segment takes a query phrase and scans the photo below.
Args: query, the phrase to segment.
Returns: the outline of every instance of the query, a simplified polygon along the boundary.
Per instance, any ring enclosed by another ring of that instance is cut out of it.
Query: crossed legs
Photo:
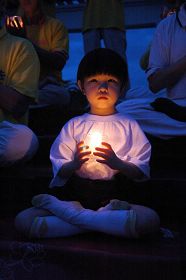
[[[35,207],[25,210],[18,214],[15,220],[15,224],[16,228],[24,233],[28,236],[37,238],[58,237],[68,236],[89,231],[95,231],[102,232],[113,235],[122,236],[128,238],[136,238],[148,233],[159,231],[159,216],[151,209],[143,206],[135,205],[131,205],[126,202],[116,200],[112,200],[107,206],[95,211],[83,208],[79,202],[71,201],[62,201],[53,196],[45,194],[34,196],[32,203]]]

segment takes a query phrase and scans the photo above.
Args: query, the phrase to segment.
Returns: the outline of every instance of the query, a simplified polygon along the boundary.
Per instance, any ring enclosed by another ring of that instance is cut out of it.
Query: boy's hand
[[[5,23],[8,34],[9,33],[15,36],[20,36],[18,37],[26,38],[26,32],[24,24],[22,18],[18,16],[13,16],[11,17],[7,16],[6,19]]]
[[[89,157],[85,157],[91,154],[91,152],[92,151],[88,150],[89,146],[84,146],[83,144],[85,143],[82,141],[77,144],[77,150],[74,157],[74,166],[77,171],[81,166],[84,163],[89,160]]]
[[[121,166],[121,160],[117,157],[110,144],[109,144],[105,142],[100,143],[107,148],[104,148],[96,147],[95,150],[100,152],[94,152],[93,154],[96,156],[101,157],[95,160],[98,162],[101,163],[108,165],[111,169],[117,170],[120,170]]]

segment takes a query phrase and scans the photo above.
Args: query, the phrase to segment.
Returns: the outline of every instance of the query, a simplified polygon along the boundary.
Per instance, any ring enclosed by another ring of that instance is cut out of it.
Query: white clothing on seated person
[[[141,87],[132,89],[128,91],[126,100],[125,100],[117,106],[117,110],[130,115],[137,120],[141,127],[145,132],[157,137],[166,139],[177,136],[182,136],[186,135],[186,122],[176,121],[165,114],[154,110],[154,108],[149,104],[159,97],[164,97],[169,98],[177,104],[181,106],[186,106],[186,73],[177,83],[176,85],[171,88],[163,90],[160,93],[154,94],[148,89]],[[147,72],[147,78],[161,68],[162,69],[174,63],[186,55],[186,34],[185,29],[180,26],[176,18],[176,14],[172,14],[160,22],[157,27],[155,33],[151,47],[149,62],[149,66]],[[178,16],[183,26],[186,26],[186,11],[183,5],[180,9]]]
[[[34,102],[37,98],[38,79],[39,77],[40,66],[38,57],[32,45],[29,41],[19,37],[13,36],[7,32],[5,26],[0,29],[0,52],[1,56],[0,63],[0,86],[9,88],[16,91],[19,94],[28,97]],[[25,161],[31,158],[35,153],[38,148],[38,141],[36,135],[27,127],[28,119],[28,109],[22,117],[16,118],[14,117],[13,113],[6,109],[1,104],[0,109],[0,166],[4,166],[13,164],[21,160]]]
[[[186,135],[186,122],[177,121],[171,118],[165,114],[154,110],[154,108],[149,104],[159,97],[167,97],[165,90],[155,95],[147,88],[142,87],[138,87],[132,89],[127,92],[127,99],[117,105],[117,110],[122,113],[125,113],[133,118],[137,121],[144,132],[159,138],[163,139],[167,139],[172,138],[178,136],[182,136]],[[185,107],[186,105],[186,99],[185,101]]]
[[[158,70],[166,67],[176,62],[180,59],[186,56],[186,33],[185,29],[186,25],[186,11],[183,4],[178,14],[179,19],[181,23],[184,27],[182,28],[179,24],[177,18],[176,13],[175,13],[161,21],[157,27],[153,40],[150,53],[148,70],[147,71],[147,78]],[[176,85],[166,90],[167,97],[173,100],[178,104],[181,105],[182,101],[186,105],[185,98],[186,100],[186,72],[176,84]]]
[[[27,126],[19,124],[14,124],[7,121],[4,121],[0,122],[0,166],[5,166],[14,164],[15,162],[22,161],[26,161],[33,157],[38,148],[38,140],[35,134]]]

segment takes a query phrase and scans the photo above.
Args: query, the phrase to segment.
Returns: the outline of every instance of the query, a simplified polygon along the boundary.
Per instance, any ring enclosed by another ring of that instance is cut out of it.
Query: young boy
[[[80,89],[86,96],[90,106],[90,112],[74,118],[65,124],[52,146],[50,156],[53,165],[54,177],[49,185],[53,190],[55,186],[60,190],[59,199],[54,196],[46,194],[37,195],[32,200],[33,207],[22,212],[16,217],[15,224],[17,229],[32,237],[61,237],[89,231],[97,231],[129,238],[134,238],[159,230],[159,217],[153,210],[142,206],[129,204],[129,202],[118,200],[123,197],[123,188],[133,180],[142,180],[149,176],[149,168],[148,164],[151,150],[150,144],[135,121],[117,112],[115,106],[118,99],[121,95],[127,79],[127,66],[124,60],[115,52],[109,49],[97,49],[88,53],[81,61],[78,69],[77,78]],[[119,185],[118,174],[122,174],[124,185]]]

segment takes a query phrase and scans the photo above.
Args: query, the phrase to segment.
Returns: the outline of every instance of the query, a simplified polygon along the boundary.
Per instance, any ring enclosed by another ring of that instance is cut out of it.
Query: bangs
[[[84,81],[84,79],[97,74],[105,74],[114,76],[119,79],[122,83],[128,80],[128,68],[126,63],[122,57],[120,55],[113,51],[109,49],[103,48],[99,48],[101,49],[96,49],[86,54],[81,61],[78,68],[77,75],[77,80]]]

